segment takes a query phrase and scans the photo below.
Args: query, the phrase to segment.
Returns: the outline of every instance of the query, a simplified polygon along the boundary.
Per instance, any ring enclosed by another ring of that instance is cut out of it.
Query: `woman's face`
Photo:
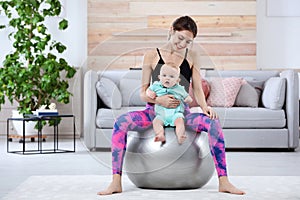
[[[174,31],[174,29],[171,33],[171,42],[173,50],[178,51],[185,49],[191,46],[193,42],[193,33],[189,31],[185,30],[179,31]]]

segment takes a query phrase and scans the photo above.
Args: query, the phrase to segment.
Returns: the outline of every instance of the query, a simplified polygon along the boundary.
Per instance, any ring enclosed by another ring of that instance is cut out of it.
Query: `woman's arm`
[[[202,79],[200,73],[201,72],[197,69],[196,68],[194,64],[193,68],[192,79],[192,86],[194,94],[195,99],[197,103],[198,103],[203,111],[208,109],[206,108],[208,107],[206,102],[204,93],[202,87]]]
[[[150,85],[151,77],[152,71],[153,73],[152,66],[153,60],[155,59],[155,55],[153,51],[148,51],[144,56],[142,70],[142,84],[140,92],[140,97],[143,101],[151,103],[156,103],[155,98],[153,99],[148,97],[148,96],[146,93],[147,90]]]
[[[191,54],[193,62],[192,81],[192,85],[195,99],[201,108],[204,114],[205,114],[211,118],[213,118],[211,119],[217,118],[217,114],[214,112],[212,108],[208,106],[206,101],[202,86],[202,78],[200,73],[201,61],[201,47],[198,45],[194,45],[193,47],[193,51]]]

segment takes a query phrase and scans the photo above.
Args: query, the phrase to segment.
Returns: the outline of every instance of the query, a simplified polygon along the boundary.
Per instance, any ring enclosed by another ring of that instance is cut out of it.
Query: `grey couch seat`
[[[284,110],[274,110],[263,108],[236,107],[224,108],[219,107],[215,107],[215,109],[219,115],[220,122],[223,128],[245,128],[243,129],[252,128],[280,128],[285,127],[286,123],[285,113]],[[102,108],[98,109],[96,120],[96,124],[98,128],[113,128],[114,120],[119,116],[129,111],[143,110],[146,107],[123,107],[120,109],[110,109]]]
[[[225,108],[215,107],[214,109],[216,110],[219,116],[220,122],[223,128],[241,128],[245,129],[250,128],[281,128],[285,127],[286,123],[286,119],[284,110],[274,110],[263,108],[238,107]]]

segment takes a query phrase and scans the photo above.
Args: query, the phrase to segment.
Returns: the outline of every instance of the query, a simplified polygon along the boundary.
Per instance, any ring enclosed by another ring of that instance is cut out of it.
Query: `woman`
[[[190,113],[186,106],[185,119],[186,128],[192,129],[198,133],[202,131],[208,132],[210,149],[215,165],[219,179],[219,192],[225,192],[235,194],[244,194],[246,193],[231,184],[227,176],[224,139],[222,130],[216,114],[212,108],[207,106],[201,84],[201,77],[199,72],[201,64],[200,62],[201,50],[199,45],[193,45],[193,41],[197,34],[197,26],[193,19],[188,16],[182,16],[175,20],[172,25],[169,32],[169,38],[168,42],[158,49],[154,49],[146,53],[144,57],[142,72],[142,80],[141,97],[143,101],[148,102],[145,110],[141,111],[133,111],[119,116],[115,123],[112,138],[112,157],[113,179],[107,189],[98,193],[100,195],[108,195],[122,192],[122,186],[121,182],[122,168],[123,161],[126,148],[127,132],[131,130],[138,130],[145,129],[150,127],[155,116],[153,104],[158,104],[170,108],[174,108],[178,106],[180,102],[171,95],[165,95],[151,99],[146,95],[146,91],[151,82],[151,77],[153,82],[158,80],[158,74],[162,65],[169,62],[176,63],[181,72],[181,79],[180,84],[185,86],[187,92],[190,80],[192,80],[192,85],[194,92],[195,99],[202,109],[203,113]]]

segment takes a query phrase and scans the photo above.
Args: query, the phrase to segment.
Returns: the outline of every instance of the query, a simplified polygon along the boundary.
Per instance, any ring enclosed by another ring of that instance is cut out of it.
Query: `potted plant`
[[[68,48],[59,41],[54,40],[45,23],[45,19],[54,17],[59,20],[58,25],[58,30],[65,30],[68,26],[68,20],[59,18],[62,8],[62,6],[59,0],[7,0],[5,1],[0,1],[0,14],[6,16],[9,20],[8,24],[0,26],[1,29],[6,28],[12,30],[9,35],[9,39],[12,40],[12,51],[6,55],[3,65],[0,69],[0,110],[5,101],[5,95],[11,103],[18,102],[17,109],[21,114],[30,114],[43,105],[48,105],[53,101],[66,104],[69,103],[69,99],[72,94],[68,90],[69,87],[68,80],[74,76],[76,72],[75,68],[69,65],[65,58],[59,57]]]

